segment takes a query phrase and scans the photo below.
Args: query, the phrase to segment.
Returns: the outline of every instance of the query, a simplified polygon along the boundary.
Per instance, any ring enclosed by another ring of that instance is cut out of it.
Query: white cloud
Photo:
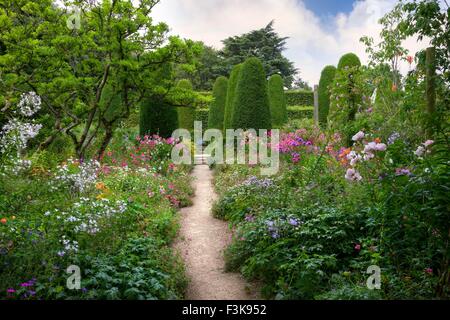
[[[397,0],[362,0],[355,3],[351,12],[346,14],[342,13],[329,17],[329,21],[323,22],[311,11],[306,8],[301,0],[163,0],[155,8],[153,14],[155,21],[165,21],[171,28],[171,32],[185,38],[202,41],[217,48],[222,46],[221,40],[231,36],[240,34],[263,27],[270,21],[275,19],[275,29],[280,35],[289,37],[285,54],[300,70],[302,78],[308,81],[311,85],[317,84],[323,67],[328,64],[336,65],[341,55],[351,51],[359,55],[364,64],[367,60],[364,46],[359,41],[360,37],[364,35],[373,36],[376,40],[381,29],[376,21],[395,6]],[[409,39],[404,44],[413,54],[419,49],[425,47],[425,43],[418,43],[413,39]]]

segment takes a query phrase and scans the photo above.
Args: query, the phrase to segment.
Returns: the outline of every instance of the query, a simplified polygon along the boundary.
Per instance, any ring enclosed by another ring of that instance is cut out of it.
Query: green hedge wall
[[[313,91],[299,90],[290,90],[285,92],[285,94],[287,106],[314,106],[314,95]]]
[[[290,120],[294,119],[313,118],[313,112],[314,108],[310,106],[288,106],[287,109],[288,119]]]

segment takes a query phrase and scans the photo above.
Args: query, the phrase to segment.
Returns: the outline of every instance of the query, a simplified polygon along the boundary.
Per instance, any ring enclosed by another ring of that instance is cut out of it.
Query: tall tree
[[[223,41],[224,47],[221,52],[225,65],[231,67],[243,62],[250,57],[256,57],[261,60],[267,77],[275,74],[279,74],[283,77],[285,86],[290,88],[293,82],[297,71],[293,63],[283,56],[283,51],[285,50],[287,37],[280,37],[275,31],[273,27],[275,21],[271,21],[266,27],[243,34],[239,36],[229,37]],[[231,69],[226,70],[229,73]]]
[[[97,154],[102,154],[110,141],[117,125],[128,118],[133,109],[145,98],[158,96],[169,102],[177,96],[171,93],[176,86],[174,65],[191,63],[192,53],[198,49],[192,41],[184,41],[176,37],[167,37],[168,26],[163,23],[154,25],[150,16],[153,8],[160,0],[148,0],[132,1],[128,0],[80,1],[65,1],[65,5],[79,8],[77,22],[69,28],[67,19],[73,14],[66,8],[56,6],[52,0],[18,0],[0,2],[0,19],[2,23],[0,38],[6,48],[6,54],[0,56],[0,70],[7,81],[0,82],[1,92],[10,92],[13,98],[24,91],[34,91],[41,96],[44,107],[41,113],[45,115],[47,136],[42,146],[48,145],[55,136],[64,133],[71,137],[78,157],[83,157],[95,140],[99,138]]]

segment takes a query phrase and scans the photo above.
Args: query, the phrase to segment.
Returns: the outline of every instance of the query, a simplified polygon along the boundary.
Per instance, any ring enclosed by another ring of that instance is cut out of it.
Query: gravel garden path
[[[207,165],[196,165],[192,174],[194,178],[193,186],[195,191],[193,206],[181,209],[181,227],[179,237],[175,244],[175,248],[179,250],[185,262],[187,275],[190,280],[185,299],[192,300],[248,300],[258,298],[255,288],[247,283],[239,273],[229,273],[224,271],[223,251],[231,240],[231,233],[226,222],[214,218],[211,213],[212,204],[216,198],[212,183],[212,173]]]

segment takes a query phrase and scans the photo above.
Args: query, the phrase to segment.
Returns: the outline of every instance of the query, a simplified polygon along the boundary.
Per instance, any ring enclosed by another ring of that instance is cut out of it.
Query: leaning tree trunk
[[[113,132],[113,127],[112,123],[105,123],[105,136],[103,137],[101,145],[98,151],[97,152],[97,158],[100,159],[102,158],[108,146],[112,139],[114,131]]]

